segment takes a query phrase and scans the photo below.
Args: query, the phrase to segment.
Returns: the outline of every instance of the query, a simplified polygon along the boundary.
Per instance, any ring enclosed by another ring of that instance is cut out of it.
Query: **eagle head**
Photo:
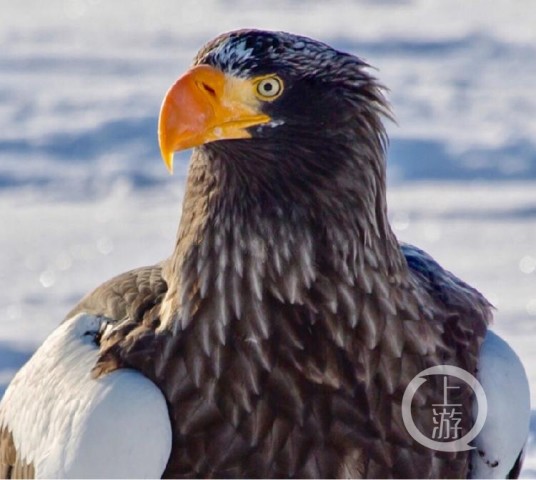
[[[240,30],[223,34],[206,44],[197,54],[192,68],[175,82],[165,96],[160,113],[158,134],[162,157],[168,169],[172,172],[174,151],[196,147],[219,150],[236,161],[244,157],[246,162],[257,161],[256,167],[267,170],[274,169],[286,172],[299,167],[302,176],[307,174],[308,167],[313,172],[335,169],[338,159],[352,158],[354,153],[364,152],[383,157],[385,135],[381,117],[390,113],[380,85],[368,71],[368,65],[356,56],[341,52],[321,42],[306,37],[288,33],[253,30]],[[275,179],[273,170],[268,177]]]

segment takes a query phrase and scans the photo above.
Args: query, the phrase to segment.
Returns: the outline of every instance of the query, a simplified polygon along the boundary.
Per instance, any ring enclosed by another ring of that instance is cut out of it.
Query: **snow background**
[[[504,0],[324,1],[273,0],[266,2],[239,0],[115,0],[62,0],[12,2],[0,0],[0,365],[0,395],[14,373],[83,294],[117,273],[161,260],[171,252],[179,216],[188,152],[176,159],[176,176],[169,177],[160,159],[156,139],[156,124],[160,103],[168,87],[186,68],[200,45],[220,32],[245,26],[290,31],[311,36],[363,57],[378,69],[377,75],[388,86],[398,125],[388,125],[391,141],[389,159],[389,206],[393,225],[400,238],[424,248],[446,267],[482,291],[498,308],[494,329],[516,349],[527,369],[532,388],[532,404],[536,405],[536,81],[536,3],[531,0]],[[536,477],[536,414],[533,410],[530,448],[524,471],[525,477]]]

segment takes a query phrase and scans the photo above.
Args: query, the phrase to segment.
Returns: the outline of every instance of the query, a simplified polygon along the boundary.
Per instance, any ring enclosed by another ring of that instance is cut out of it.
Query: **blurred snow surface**
[[[378,69],[377,76],[389,87],[398,125],[388,125],[391,141],[389,157],[389,206],[394,229],[400,238],[424,248],[450,270],[482,291],[498,307],[494,329],[516,349],[527,369],[536,401],[536,72],[536,3],[531,0],[505,0],[337,1],[313,2],[292,0],[252,1],[138,0],[103,2],[96,0],[28,0],[24,2],[2,2],[0,21],[0,230],[0,394],[18,368],[82,295],[112,276],[131,268],[159,261],[171,252],[180,210],[188,154],[179,156],[176,177],[168,177],[159,158],[156,139],[156,121],[162,96],[204,42],[223,31],[245,27],[286,30],[311,36],[361,56]],[[533,414],[531,442],[523,476],[536,477],[536,418]]]

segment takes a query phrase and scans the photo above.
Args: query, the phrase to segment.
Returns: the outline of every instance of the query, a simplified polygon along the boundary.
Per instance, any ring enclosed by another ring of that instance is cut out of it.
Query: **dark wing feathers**
[[[160,304],[167,290],[167,283],[162,277],[162,263],[156,265],[135,269],[112,278],[84,297],[75,308],[68,313],[65,319],[70,318],[79,313],[88,313],[106,317],[113,322],[119,322],[128,318],[135,323],[141,322],[145,314]]]
[[[450,272],[444,269],[428,254],[415,246],[407,244],[401,244],[401,249],[405,257],[410,270],[434,301],[441,305],[443,311],[450,312],[443,326],[444,331],[443,338],[450,345],[457,345],[457,358],[464,358],[468,355],[478,355],[480,348],[474,349],[474,343],[477,339],[480,343],[486,334],[487,328],[492,322],[493,307],[481,293],[461,280]],[[469,365],[477,365],[478,358],[473,358]]]
[[[421,284],[428,292],[432,298],[450,309],[474,310],[484,315],[490,320],[492,306],[484,297],[481,293],[461,280],[450,272],[442,268],[432,257],[422,250],[412,245],[402,243],[400,247],[405,257],[410,270],[419,278]]]

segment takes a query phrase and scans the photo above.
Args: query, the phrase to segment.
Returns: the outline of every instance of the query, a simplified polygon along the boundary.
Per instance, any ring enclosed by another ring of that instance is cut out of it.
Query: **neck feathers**
[[[163,324],[176,330],[184,330],[202,309],[206,307],[213,310],[214,320],[219,326],[215,331],[217,342],[225,342],[227,327],[233,319],[241,319],[246,315],[257,320],[252,331],[264,338],[269,334],[271,326],[266,311],[272,301],[287,305],[305,305],[316,311],[319,294],[334,314],[344,304],[350,322],[355,324],[358,311],[356,289],[368,295],[374,287],[374,278],[399,278],[405,265],[396,240],[387,223],[383,188],[381,184],[368,185],[359,193],[350,189],[352,182],[342,176],[337,181],[338,195],[333,191],[321,191],[312,197],[317,203],[312,205],[297,201],[289,203],[275,201],[253,203],[246,187],[242,200],[225,177],[229,172],[203,150],[197,150],[191,165],[176,248],[164,272],[169,288],[163,307]],[[383,294],[390,287],[382,284]],[[210,343],[205,339],[204,349]]]

